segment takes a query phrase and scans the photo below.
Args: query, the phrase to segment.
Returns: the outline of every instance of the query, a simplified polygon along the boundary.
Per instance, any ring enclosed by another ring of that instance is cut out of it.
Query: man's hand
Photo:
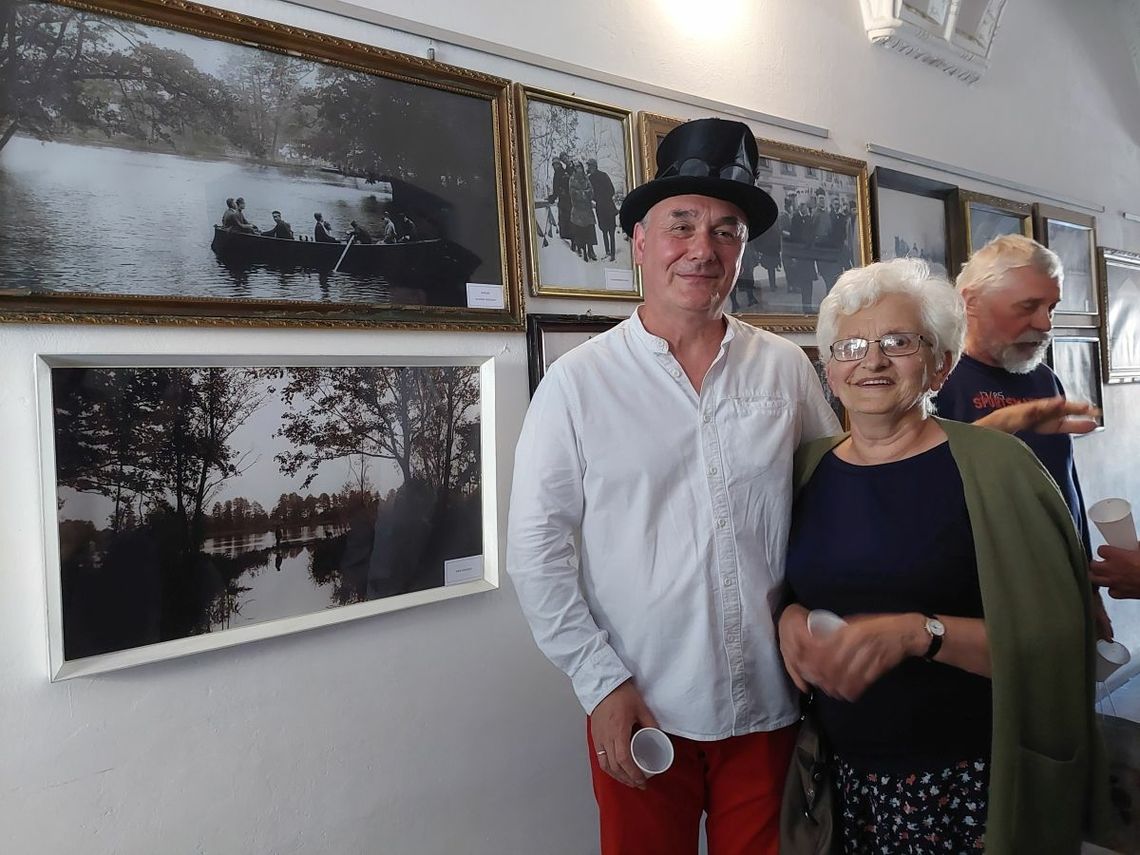
[[[805,665],[805,656],[809,656],[808,651],[812,643],[812,636],[808,630],[806,620],[808,612],[802,605],[793,604],[786,607],[780,617],[778,628],[779,646],[786,670],[800,692],[808,695],[811,691],[811,679],[804,675]]]
[[[1101,412],[1090,403],[1070,400],[1060,396],[1011,405],[1001,408],[976,421],[976,424],[1008,433],[1030,430],[1038,433],[1049,434],[1063,433],[1082,434],[1090,432],[1098,427],[1095,417]]]
[[[1130,550],[1104,545],[1098,548],[1098,554],[1103,560],[1090,562],[1090,579],[1095,584],[1107,588],[1110,596],[1116,599],[1140,599],[1140,543],[1138,549]]]
[[[606,773],[622,784],[645,790],[647,778],[634,762],[630,750],[630,742],[633,732],[639,727],[657,727],[657,721],[645,703],[631,678],[620,685],[608,695],[595,707],[590,716],[591,734],[599,766]]]

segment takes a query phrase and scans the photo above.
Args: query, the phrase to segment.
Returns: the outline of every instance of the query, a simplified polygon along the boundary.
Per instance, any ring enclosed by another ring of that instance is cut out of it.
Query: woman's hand
[[[908,657],[923,655],[931,640],[924,627],[925,617],[916,613],[854,616],[847,618],[848,624],[823,640],[815,640],[809,666],[815,685],[829,696],[853,702],[887,672],[896,667]]]

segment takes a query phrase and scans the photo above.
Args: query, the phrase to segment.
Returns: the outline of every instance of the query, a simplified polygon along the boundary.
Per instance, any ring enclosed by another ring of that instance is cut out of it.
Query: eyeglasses
[[[857,361],[865,358],[872,343],[878,343],[883,355],[891,358],[911,355],[917,352],[923,343],[931,347],[932,343],[919,333],[898,332],[888,334],[878,339],[871,340],[857,337],[838,340],[829,346],[832,356],[839,361]]]
[[[726,165],[716,166],[700,158],[690,158],[678,163],[673,163],[657,177],[662,178],[677,176],[706,177],[713,177],[753,184],[755,180],[755,174],[739,159]]]

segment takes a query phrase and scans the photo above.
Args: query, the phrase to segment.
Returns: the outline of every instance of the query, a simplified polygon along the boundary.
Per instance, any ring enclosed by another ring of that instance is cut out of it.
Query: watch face
[[[939,620],[935,618],[929,618],[926,624],[926,628],[931,635],[938,636],[943,636],[945,632],[944,624]]]

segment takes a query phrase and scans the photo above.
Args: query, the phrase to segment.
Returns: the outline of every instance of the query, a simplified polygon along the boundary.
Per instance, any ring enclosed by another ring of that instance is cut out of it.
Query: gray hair
[[[830,346],[836,339],[840,319],[873,305],[888,295],[897,294],[910,297],[919,308],[922,327],[918,332],[929,340],[936,360],[949,353],[951,371],[957,363],[963,350],[966,328],[966,319],[963,299],[944,278],[933,274],[927,262],[914,258],[899,258],[845,271],[820,305],[816,336],[820,356],[824,361],[831,360]],[[931,411],[933,392],[929,392],[925,404],[927,411]]]
[[[981,293],[1001,287],[1003,278],[1010,270],[1029,267],[1062,285],[1064,276],[1062,262],[1056,253],[1034,240],[1019,234],[998,236],[979,249],[962,268],[957,279],[956,287],[960,293],[975,292]]]

